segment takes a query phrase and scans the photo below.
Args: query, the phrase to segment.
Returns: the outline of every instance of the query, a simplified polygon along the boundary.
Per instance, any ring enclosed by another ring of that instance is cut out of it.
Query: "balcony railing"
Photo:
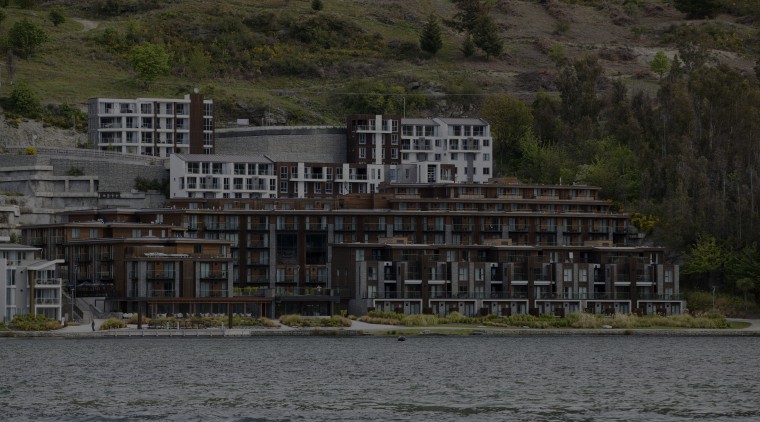
[[[228,297],[229,295],[228,291],[226,290],[203,290],[199,293],[198,297],[204,297],[208,298],[213,297]]]
[[[60,305],[62,301],[58,298],[35,298],[35,304],[38,305]]]
[[[228,277],[228,273],[224,271],[216,271],[218,272],[213,272],[201,273],[200,278],[203,279],[227,279]]]
[[[37,286],[61,286],[62,284],[62,279],[58,278],[50,278],[46,279],[35,279],[33,283]]]
[[[149,290],[147,296],[150,297],[174,297],[175,295],[175,290],[171,289],[173,290]]]
[[[683,300],[684,296],[681,294],[644,294],[638,296],[638,300]]]
[[[284,288],[280,287],[275,290],[275,296],[283,297],[292,296],[339,296],[341,292],[340,289],[322,288],[318,287],[310,288]]]
[[[173,271],[148,271],[147,274],[147,278],[150,279],[174,279],[175,277],[175,272]]]

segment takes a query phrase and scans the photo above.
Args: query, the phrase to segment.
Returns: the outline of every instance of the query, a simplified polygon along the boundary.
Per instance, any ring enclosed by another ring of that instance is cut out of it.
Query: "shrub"
[[[16,85],[13,89],[7,101],[7,106],[9,110],[22,116],[32,118],[37,118],[41,115],[42,108],[40,100],[27,84],[22,83]]]
[[[30,147],[26,147],[25,152],[26,155],[36,155],[37,153],[37,148],[32,146],[28,146]]]
[[[26,314],[22,315],[16,315],[10,323],[9,328],[21,331],[48,331],[62,328],[60,322],[50,318],[37,314]]]
[[[102,323],[99,329],[102,330],[109,330],[113,329],[126,328],[126,323],[119,319],[115,318],[108,318]]]

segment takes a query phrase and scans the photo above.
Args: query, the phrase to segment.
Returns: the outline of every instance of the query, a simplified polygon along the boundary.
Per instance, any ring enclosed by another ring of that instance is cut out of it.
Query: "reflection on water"
[[[757,353],[760,338],[727,337],[555,337],[411,337],[400,343],[394,337],[332,338],[321,337],[293,338],[268,337],[209,339],[190,338],[54,339],[0,339],[0,404],[2,419],[15,420],[198,420],[221,419],[246,421],[337,420],[540,420],[565,421],[614,420],[678,421],[685,420],[760,420],[760,358]]]

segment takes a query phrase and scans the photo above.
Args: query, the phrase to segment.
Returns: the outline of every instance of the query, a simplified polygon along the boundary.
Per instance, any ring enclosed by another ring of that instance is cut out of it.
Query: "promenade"
[[[39,332],[8,332],[10,336],[25,337],[99,338],[162,337],[189,338],[271,336],[350,336],[377,335],[414,335],[425,336],[429,335],[478,336],[546,336],[562,335],[589,336],[613,336],[626,335],[649,336],[745,336],[760,337],[760,319],[729,319],[729,321],[750,322],[750,327],[739,329],[662,329],[658,328],[624,329],[591,329],[557,328],[538,329],[524,328],[499,328],[483,326],[443,325],[427,327],[416,327],[370,324],[358,321],[352,321],[352,327],[318,327],[296,328],[283,325],[276,328],[257,327],[186,329],[163,328],[157,329],[138,329],[134,324],[122,329],[99,330],[101,323],[105,320],[95,320],[95,332],[90,324],[66,327],[60,330]]]

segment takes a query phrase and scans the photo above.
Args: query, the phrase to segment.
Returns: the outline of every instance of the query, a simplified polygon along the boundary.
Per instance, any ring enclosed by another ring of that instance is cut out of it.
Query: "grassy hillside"
[[[484,94],[503,93],[531,101],[538,90],[555,91],[556,56],[575,58],[591,53],[599,55],[606,77],[624,80],[633,90],[656,90],[657,77],[647,69],[656,51],[663,50],[672,55],[678,41],[689,39],[716,51],[720,60],[745,71],[751,69],[757,53],[757,29],[746,16],[724,14],[711,21],[691,21],[664,1],[628,0],[592,1],[491,1],[491,14],[506,45],[503,55],[487,61],[481,52],[465,60],[460,50],[464,36],[442,23],[443,47],[433,58],[419,51],[417,41],[422,25],[430,14],[449,21],[457,11],[450,0],[405,1],[329,0],[322,11],[313,11],[310,0],[202,1],[100,0],[80,1],[42,1],[27,10],[12,5],[4,9],[9,17],[0,26],[3,32],[23,17],[41,26],[51,37],[31,59],[15,59],[13,82],[24,81],[46,102],[82,104],[90,97],[178,96],[198,87],[221,104],[222,120],[243,117],[258,121],[271,109],[277,124],[337,123],[362,100],[358,94],[372,90],[399,94],[388,98],[400,112],[403,107],[400,94],[418,95],[407,104],[407,115],[476,114]],[[131,47],[145,42],[161,44],[172,54],[172,71],[146,87],[136,79],[126,59]],[[56,28],[47,17],[52,7],[59,7],[68,20]],[[2,94],[9,92],[8,62],[2,74]]]

